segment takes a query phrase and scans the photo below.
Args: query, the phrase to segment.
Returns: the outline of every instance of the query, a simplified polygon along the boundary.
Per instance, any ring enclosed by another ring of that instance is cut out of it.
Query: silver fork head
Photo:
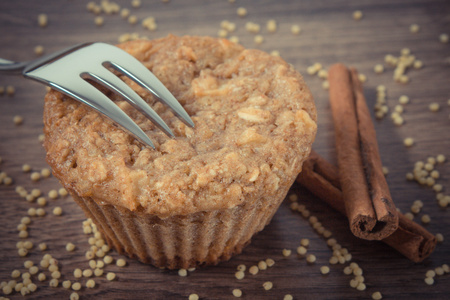
[[[194,127],[194,123],[181,105],[162,83],[146,68],[135,58],[126,52],[114,46],[102,43],[93,43],[78,49],[60,58],[31,70],[25,70],[24,76],[40,81],[65,94],[93,108],[108,117],[121,126],[143,143],[155,148],[152,142],[139,126],[112,101],[84,79],[90,79],[99,83],[122,97],[147,117],[166,134],[173,137],[173,133],[167,125],[151,107],[135,92],[119,78],[106,68],[111,67],[128,77],[144,88],[148,90],[159,100],[171,108],[175,114],[188,126]]]

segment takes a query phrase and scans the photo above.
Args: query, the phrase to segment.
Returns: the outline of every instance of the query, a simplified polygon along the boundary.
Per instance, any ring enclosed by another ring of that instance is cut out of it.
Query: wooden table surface
[[[134,33],[151,38],[163,37],[170,33],[178,35],[217,35],[222,19],[237,24],[235,34],[244,46],[269,51],[278,50],[283,58],[303,74],[315,98],[319,114],[319,128],[314,148],[331,162],[335,162],[333,127],[327,91],[322,88],[322,78],[306,74],[307,67],[319,61],[325,68],[338,61],[353,66],[366,75],[365,94],[371,108],[375,103],[377,85],[384,84],[387,89],[388,116],[375,122],[383,164],[389,168],[388,181],[395,204],[404,212],[408,212],[414,200],[421,199],[424,204],[422,211],[414,217],[418,223],[424,214],[431,216],[431,222],[425,226],[431,233],[442,233],[445,239],[423,263],[413,263],[383,243],[362,241],[351,235],[346,219],[295,184],[291,189],[332,234],[342,246],[347,248],[364,272],[367,290],[359,291],[350,287],[351,276],[343,274],[344,265],[330,265],[328,261],[332,253],[326,243],[300,214],[290,211],[288,199],[282,205],[270,224],[253,238],[252,243],[239,255],[216,266],[196,270],[185,277],[178,276],[177,271],[162,270],[127,259],[127,267],[107,266],[104,270],[117,273],[117,279],[111,282],[102,277],[96,279],[97,287],[90,289],[84,287],[78,292],[82,299],[186,299],[195,292],[202,299],[233,299],[232,289],[242,289],[244,299],[283,299],[284,295],[291,294],[296,299],[371,299],[373,292],[380,291],[385,299],[447,299],[450,291],[450,273],[435,277],[435,285],[429,286],[424,281],[426,271],[450,263],[450,219],[448,210],[437,205],[436,194],[432,189],[406,180],[404,175],[413,169],[416,161],[440,154],[447,155],[447,161],[436,167],[440,174],[438,181],[444,188],[444,193],[450,194],[450,105],[450,43],[439,42],[440,33],[450,34],[450,3],[446,0],[375,0],[255,1],[236,0],[234,4],[227,1],[142,1],[141,7],[133,8],[130,0],[117,2],[123,8],[127,8],[141,21],[132,26],[118,15],[101,14],[104,18],[104,25],[99,27],[94,24],[94,15],[86,10],[87,1],[0,1],[0,57],[16,60],[27,60],[35,57],[34,47],[41,44],[48,53],[79,42],[98,41],[117,43],[120,34]],[[19,184],[29,191],[38,187],[46,196],[50,190],[60,188],[57,180],[51,177],[32,182],[29,173],[22,172],[22,164],[29,164],[35,172],[47,167],[45,154],[38,137],[42,132],[43,86],[23,78],[0,75],[0,86],[15,86],[15,96],[0,95],[0,169],[13,179],[13,185],[0,185],[0,208],[2,224],[0,228],[0,281],[11,281],[11,272],[15,269],[25,272],[24,261],[31,260],[37,265],[44,253],[49,253],[58,259],[63,280],[74,280],[73,273],[74,268],[89,268],[84,254],[88,247],[88,236],[82,230],[83,213],[69,196],[47,201],[45,217],[33,217],[28,229],[29,237],[24,239],[18,237],[17,225],[30,207],[39,207],[37,203],[28,203],[14,191]],[[386,54],[399,55],[402,48],[409,48],[414,55],[423,62],[423,68],[406,70],[411,81],[405,85],[393,81],[393,68],[383,63]],[[33,275],[38,291],[26,297],[33,299],[68,299],[71,292],[60,286],[56,288],[49,287],[49,280],[40,283]],[[233,276],[239,264],[253,265],[266,258],[273,258],[274,266],[254,276],[249,274],[241,281]],[[389,116],[401,95],[408,95],[411,102],[405,105],[403,126],[395,126]],[[317,261],[311,265],[295,254],[302,238],[310,239],[309,253],[316,255]],[[246,31],[246,22],[259,23],[264,41],[260,46],[254,43],[254,34]],[[19,257],[15,244],[21,240],[31,240],[35,246],[26,257]],[[142,19],[150,16],[156,17],[157,30],[149,31],[140,25]],[[37,26],[37,16],[42,13],[48,14],[48,25],[44,29]],[[265,23],[274,18],[278,25],[277,33],[268,33]],[[372,69],[378,63],[386,65],[384,73],[376,74]],[[402,143],[407,136],[415,139],[414,146],[407,148]],[[17,127],[13,122],[14,115],[24,116],[23,124]],[[63,207],[63,216],[53,216],[52,209],[57,206]],[[354,10],[361,10],[364,17],[356,22],[352,16]],[[298,36],[289,32],[295,23],[303,29]],[[238,7],[246,7],[248,15],[240,18],[236,12]],[[434,102],[439,103],[440,110],[432,113],[427,106]],[[64,247],[69,241],[76,245],[75,252],[67,252]],[[261,285],[267,281],[273,282],[273,288],[266,292]],[[319,269],[324,265],[330,266],[330,274],[322,275]],[[419,33],[410,33],[410,24],[419,24]],[[286,258],[281,254],[284,248],[293,250],[293,254]],[[49,250],[41,252],[36,245],[46,242]],[[22,299],[21,293],[12,293],[10,299]],[[112,252],[116,259],[121,256]]]

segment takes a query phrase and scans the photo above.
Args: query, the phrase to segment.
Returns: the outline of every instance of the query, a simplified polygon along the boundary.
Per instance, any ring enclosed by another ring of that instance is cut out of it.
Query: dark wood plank
[[[344,218],[296,185],[291,189],[326,228],[331,228],[336,239],[353,254],[353,260],[363,268],[367,286],[367,291],[357,291],[349,286],[350,277],[343,274],[344,265],[332,265],[330,275],[320,275],[319,267],[327,264],[332,253],[323,238],[317,235],[306,220],[289,209],[289,200],[283,203],[273,220],[241,254],[217,266],[199,269],[184,277],[178,276],[176,271],[161,270],[127,259],[128,267],[107,266],[105,270],[117,272],[117,280],[112,283],[100,277],[94,290],[83,287],[79,293],[83,299],[187,299],[191,293],[196,293],[203,299],[231,299],[233,288],[241,288],[245,299],[282,299],[284,294],[292,294],[295,299],[370,299],[373,292],[381,291],[385,299],[443,299],[448,297],[450,275],[438,276],[434,286],[427,286],[424,281],[426,271],[450,262],[450,227],[448,209],[438,208],[432,189],[405,180],[405,173],[413,170],[414,162],[441,153],[450,158],[449,107],[446,100],[450,98],[449,44],[440,43],[438,39],[440,33],[450,34],[450,3],[445,0],[290,1],[252,0],[231,2],[225,1],[144,1],[139,9],[131,8],[131,1],[118,1],[141,19],[154,15],[159,28],[151,33],[139,25],[130,25],[118,15],[103,15],[106,23],[101,28],[94,25],[94,15],[86,11],[87,1],[0,1],[0,57],[16,60],[27,60],[34,57],[33,48],[40,43],[47,53],[84,41],[103,41],[116,44],[119,34],[136,32],[154,39],[169,34],[216,35],[221,21],[226,19],[236,23],[238,29],[234,33],[245,47],[255,47],[267,51],[278,50],[284,58],[303,74],[315,97],[319,113],[319,131],[315,144],[316,151],[335,162],[333,127],[327,93],[321,86],[323,80],[306,74],[306,68],[317,61],[328,67],[337,61],[354,66],[369,78],[364,91],[371,108],[376,101],[376,85],[383,84],[387,87],[388,105],[392,111],[400,95],[408,95],[412,101],[405,108],[405,126],[395,127],[389,117],[375,122],[383,162],[389,169],[388,181],[396,205],[404,212],[408,211],[414,200],[421,199],[426,205],[416,219],[420,222],[420,215],[429,214],[432,221],[425,227],[433,233],[442,233],[446,239],[427,260],[415,265],[384,244],[358,240],[352,236]],[[45,218],[34,217],[29,227],[29,239],[36,246],[26,258],[18,257],[16,245],[19,240],[16,227],[29,208],[38,206],[19,197],[14,190],[18,184],[28,189],[39,188],[46,194],[60,185],[54,177],[34,182],[21,169],[26,162],[38,171],[46,167],[44,151],[37,138],[42,131],[42,108],[45,89],[38,84],[16,77],[0,75],[0,86],[13,85],[16,89],[15,96],[0,95],[0,154],[2,161],[0,168],[15,180],[13,186],[0,185],[0,207],[3,223],[0,229],[0,281],[9,281],[12,269],[24,271],[23,262],[29,259],[38,263],[44,253],[37,249],[38,243],[47,242],[49,252],[59,260],[64,280],[73,280],[73,268],[88,268],[84,253],[88,248],[88,237],[83,233],[81,223],[85,218],[80,208],[68,197],[48,201]],[[384,62],[384,56],[388,53],[398,56],[401,49],[407,47],[425,64],[421,70],[408,70],[411,82],[405,86],[392,81],[393,69],[387,67],[382,75],[373,73],[373,65]],[[238,264],[244,263],[248,267],[267,257],[277,261],[273,267],[254,276],[248,274],[241,282],[233,277]],[[70,292],[61,287],[49,288],[47,280],[42,283],[34,279],[39,291],[28,297],[35,299],[68,299]],[[301,238],[310,238],[309,252],[317,255],[317,262],[311,265],[294,255]],[[253,43],[253,34],[246,32],[245,23],[249,21],[260,23],[265,41],[259,46]],[[449,194],[450,184],[449,161],[437,167],[445,193]],[[266,21],[273,18],[278,21],[278,32],[271,34],[265,28]],[[49,25],[43,29],[37,26],[38,13],[47,13]],[[412,148],[404,148],[403,139],[409,135],[417,141]],[[296,37],[289,32],[292,24],[301,25],[302,33]],[[432,113],[427,108],[432,101],[441,104],[440,112]],[[240,6],[246,7],[249,14],[244,18],[237,17],[236,9]],[[365,14],[361,21],[352,20],[352,12],[359,9]],[[13,125],[13,115],[22,115],[25,122],[20,126]],[[420,33],[411,34],[408,27],[415,22],[421,26]],[[70,241],[77,245],[75,252],[65,252],[65,244]],[[275,288],[266,292],[261,285],[266,281],[272,281]],[[62,206],[63,216],[54,216],[51,212],[55,206]],[[289,259],[282,256],[283,248],[292,249],[294,253]],[[13,293],[10,299],[21,299],[20,294]],[[121,257],[113,251],[114,258]]]

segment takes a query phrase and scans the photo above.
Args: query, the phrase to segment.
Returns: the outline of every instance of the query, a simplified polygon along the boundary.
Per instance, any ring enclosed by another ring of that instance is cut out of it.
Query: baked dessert
[[[167,108],[129,79],[123,78],[133,89],[149,103],[175,133],[176,139],[169,138],[126,102],[108,91],[103,91],[147,133],[156,146],[156,150],[146,147],[94,110],[53,90],[46,94],[44,112],[45,148],[47,152],[47,160],[56,176],[85,212],[95,223],[109,244],[119,252],[158,267],[183,268],[216,263],[242,251],[253,235],[263,229],[270,220],[283,200],[310,152],[316,131],[316,112],[312,96],[299,73],[283,60],[258,50],[248,50],[225,39],[189,36],[179,37],[171,35],[161,39],[133,41],[118,45],[138,59],[157,76],[182,104],[195,123],[195,129],[186,126]]]

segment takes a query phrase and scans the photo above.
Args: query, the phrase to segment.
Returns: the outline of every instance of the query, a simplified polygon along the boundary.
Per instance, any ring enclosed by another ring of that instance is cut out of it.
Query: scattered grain
[[[38,137],[39,142],[42,142],[40,143],[44,142],[45,138],[45,135],[43,134],[39,134]]]
[[[58,194],[59,195],[57,191],[53,189],[51,190],[50,190],[48,194],[49,198],[54,199],[58,198]]]
[[[81,278],[83,274],[81,269],[77,268],[78,269],[75,269],[73,274],[75,278]]]
[[[266,270],[267,268],[267,263],[265,261],[262,261],[258,262],[258,268],[261,270]]]
[[[440,155],[437,155],[436,159],[437,163],[441,163],[445,162],[446,158],[443,154],[438,154]]]
[[[363,15],[362,11],[358,10],[356,11],[354,11],[353,14],[353,19],[358,21],[362,19]]]
[[[93,275],[93,271],[90,269],[84,269],[82,273],[83,277],[87,277],[88,278],[92,276]]]
[[[89,288],[94,288],[96,284],[94,280],[93,279],[89,279],[86,283],[86,287]]]
[[[413,64],[413,68],[417,69],[421,69],[423,66],[423,62],[419,60],[415,60]]]
[[[275,261],[273,259],[269,258],[267,260],[266,258],[266,263],[268,267],[272,267],[275,263]]]
[[[30,290],[26,287],[22,287],[20,290],[21,295],[24,296],[25,296],[30,293]]]
[[[72,300],[79,300],[79,296],[78,293],[74,292],[73,291],[70,295],[69,299]]]
[[[301,27],[298,25],[292,25],[291,28],[291,33],[295,35],[297,35],[301,33]]]
[[[354,267],[353,270],[353,275],[358,276],[362,276],[363,274],[363,270],[358,266],[356,267]]]
[[[356,286],[356,289],[360,291],[364,291],[366,289],[366,285],[362,282],[358,282],[360,283]]]
[[[367,82],[367,78],[366,75],[365,75],[361,73],[359,73],[358,76],[359,81],[362,83],[363,83]]]
[[[313,263],[316,261],[316,256],[312,254],[308,254],[310,255],[307,255],[306,260],[307,262],[312,264]]]
[[[443,190],[443,186],[440,184],[437,184],[433,185],[433,190],[436,192],[441,192]]]
[[[15,94],[15,90],[14,86],[10,85],[7,85],[6,88],[6,94],[9,96],[13,96]]]
[[[50,169],[46,168],[43,168],[41,171],[42,178],[43,177],[48,178],[51,174],[51,173]]]
[[[441,267],[436,267],[435,270],[436,275],[440,276],[444,275],[445,272],[443,268]]]
[[[44,47],[41,45],[37,45],[36,47],[35,45],[34,52],[36,56],[41,56],[44,52]]]
[[[17,115],[13,117],[13,121],[15,125],[21,125],[23,123],[23,119],[24,120],[22,116],[18,115]]]
[[[255,264],[253,267],[252,265],[249,269],[249,273],[253,275],[254,275],[258,274],[259,270],[259,269]]]
[[[7,285],[3,287],[2,290],[5,295],[7,295],[11,294],[13,290],[12,287],[11,287],[8,285]]]
[[[330,270],[331,269],[327,266],[321,266],[320,268],[320,272],[324,275],[329,274]]]
[[[277,28],[277,24],[275,20],[274,19],[270,19],[270,21],[269,19],[266,25],[267,30],[272,33],[275,32],[276,32]]]
[[[67,251],[71,252],[75,250],[75,245],[72,243],[70,242],[66,244],[66,251]]]
[[[436,275],[435,271],[433,270],[428,270],[425,275],[427,277],[435,277]]]
[[[427,285],[433,285],[434,283],[434,278],[430,277],[426,277],[424,280]]]
[[[43,251],[47,249],[47,247],[46,243],[41,243],[38,245],[39,249],[39,250]]]
[[[17,278],[20,277],[21,273],[19,270],[13,270],[11,274],[12,279],[13,278]]]
[[[252,22],[248,22],[245,24],[245,28],[248,32],[253,33],[259,33],[260,31],[260,25],[256,23]]]
[[[54,271],[51,273],[51,277],[55,279],[59,279],[61,277],[61,273],[58,271]]]
[[[108,272],[106,276],[107,280],[112,281],[115,279],[116,275],[116,274],[112,272]]]
[[[292,251],[293,250],[287,249],[283,249],[282,251],[282,255],[285,257],[289,257],[291,255]]]
[[[305,247],[308,247],[310,243],[309,239],[304,238],[300,240],[300,244]]]
[[[233,289],[232,293],[234,297],[237,297],[238,298],[242,296],[242,291],[239,289]]]
[[[63,215],[62,214],[62,208],[58,206],[53,209],[53,214],[57,216]]]
[[[244,271],[236,271],[238,272],[234,273],[234,277],[239,280],[244,279],[245,275]]]
[[[239,38],[236,36],[232,36],[228,39],[232,42],[235,43],[239,43]]]
[[[132,7],[137,8],[139,8],[141,5],[141,0],[132,0],[131,3]]]
[[[431,103],[429,106],[429,110],[432,112],[436,112],[440,110],[440,105],[437,103]]]
[[[46,206],[47,202],[45,197],[39,197],[38,199],[37,197],[37,202],[39,206]]]
[[[123,19],[127,19],[130,15],[130,10],[126,8],[123,8],[120,13],[120,15]]]
[[[271,290],[273,287],[273,283],[270,281],[265,282],[263,283],[263,287],[267,292],[267,290]]]
[[[410,137],[406,137],[408,138],[405,138],[403,142],[404,142],[404,144],[406,147],[410,147],[414,145],[414,139]]]
[[[439,35],[439,41],[442,43],[447,43],[449,42],[449,38],[448,34],[443,33]]]
[[[104,24],[104,18],[102,16],[98,16],[96,17],[95,17],[94,21],[95,25],[100,27],[101,26]]]
[[[43,28],[44,26],[45,28],[48,24],[48,16],[45,14],[39,14],[38,17],[38,25]]]
[[[20,292],[24,285],[23,283],[16,283],[16,286],[15,284],[14,289],[16,292]]]
[[[59,283],[58,279],[53,278],[53,279],[50,280],[49,285],[51,287],[58,287]]]
[[[297,252],[298,254],[303,256],[304,255],[307,253],[307,249],[303,246],[299,246],[298,248],[297,246]]]
[[[29,268],[29,271],[31,275],[34,275],[38,273],[39,272],[39,268],[37,266],[33,266]]]
[[[376,64],[374,67],[374,72],[378,74],[380,74],[384,72],[384,66],[381,64]]]
[[[19,235],[18,233],[19,238],[27,238],[28,236],[28,232],[24,230],[19,231]]]
[[[198,300],[199,298],[198,294],[190,294],[188,298],[190,300]]]
[[[411,24],[409,28],[411,33],[415,33],[419,32],[420,28],[421,27],[417,24]]]
[[[353,272],[352,268],[350,266],[346,266],[343,271],[344,274],[347,275],[351,275]]]
[[[113,257],[108,255],[106,255],[103,259],[104,263],[107,264],[111,264],[113,261]]]
[[[372,295],[372,299],[374,300],[378,300],[382,299],[382,295],[378,290],[376,293],[375,291]]]
[[[71,289],[77,291],[81,289],[81,284],[78,282],[74,282],[76,283],[73,283],[71,287],[73,288]]]
[[[123,259],[118,259],[116,263],[117,266],[122,267],[126,266],[126,261]]]
[[[36,181],[40,180],[41,176],[40,173],[36,172],[32,172],[34,173],[31,173],[30,177],[32,181]]]
[[[237,10],[237,15],[240,17],[245,17],[247,14],[248,13],[246,8],[243,7],[239,7]]]
[[[404,105],[408,103],[409,103],[409,97],[405,95],[402,95],[398,98],[400,99],[398,100],[400,104]]]
[[[42,208],[37,208],[36,211],[36,215],[40,217],[42,217],[46,215],[46,213],[44,209]]]
[[[137,23],[138,21],[138,20],[137,16],[133,15],[130,15],[128,18],[128,23],[133,25]]]
[[[257,44],[262,44],[264,41],[264,37],[261,35],[256,35],[254,38],[254,42]]]
[[[103,269],[97,268],[94,270],[94,275],[97,277],[102,276],[104,272]]]
[[[62,282],[62,286],[67,289],[70,289],[72,284],[70,280],[66,280]]]
[[[27,285],[28,290],[31,292],[35,292],[37,290],[37,286],[33,283],[31,283]]]
[[[151,31],[153,31],[157,29],[157,26],[156,21],[154,17],[146,17],[141,23],[143,27]]]

